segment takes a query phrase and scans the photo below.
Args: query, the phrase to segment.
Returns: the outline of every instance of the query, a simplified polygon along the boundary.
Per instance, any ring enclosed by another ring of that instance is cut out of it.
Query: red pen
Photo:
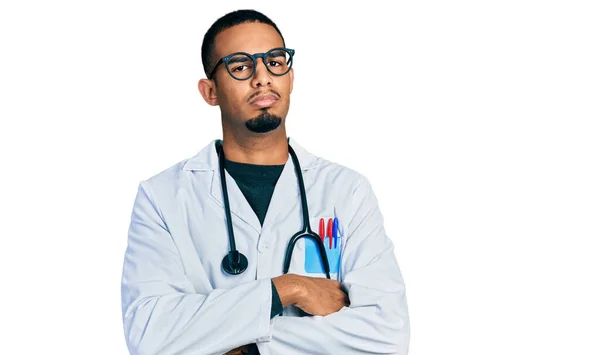
[[[322,242],[324,242],[325,236],[325,231],[324,220],[325,219],[321,218],[319,224],[319,235],[321,238]]]
[[[332,243],[333,237],[332,239],[333,229],[333,222],[331,218],[328,220],[327,231],[327,235],[329,238],[329,249],[332,249]]]

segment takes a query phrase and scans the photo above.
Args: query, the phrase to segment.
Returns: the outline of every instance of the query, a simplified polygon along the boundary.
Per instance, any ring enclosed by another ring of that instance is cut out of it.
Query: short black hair
[[[265,15],[257,11],[249,9],[250,10],[237,10],[229,13],[223,16],[213,23],[206,33],[203,40],[201,51],[202,62],[205,74],[208,76],[216,63],[216,59],[213,59],[215,50],[215,37],[221,32],[236,25],[251,22],[263,23],[271,26],[278,32],[282,39],[285,48],[285,41],[280,31],[274,22]]]

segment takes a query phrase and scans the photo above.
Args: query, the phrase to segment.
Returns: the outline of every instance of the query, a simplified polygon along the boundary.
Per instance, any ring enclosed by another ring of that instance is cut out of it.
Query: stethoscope
[[[303,223],[302,229],[292,236],[288,243],[284,262],[283,273],[285,274],[289,271],[293,250],[296,242],[302,238],[309,238],[316,242],[325,271],[327,278],[330,279],[330,270],[325,247],[321,239],[316,233],[311,230],[309,222],[309,214],[306,193],[300,165],[297,157],[288,140],[288,150],[291,156],[294,166],[298,181],[302,205]],[[236,249],[226,182],[225,169],[225,158],[223,150],[222,141],[218,140],[216,145],[219,161],[219,165],[224,203],[230,246],[230,251],[223,259],[221,265],[224,271],[231,275],[237,275],[242,273],[248,268],[248,261],[246,257]]]

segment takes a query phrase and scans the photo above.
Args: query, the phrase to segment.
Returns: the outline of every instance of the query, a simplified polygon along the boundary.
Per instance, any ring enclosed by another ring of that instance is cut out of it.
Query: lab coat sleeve
[[[383,219],[375,196],[368,181],[363,177],[360,184],[355,188],[351,198],[347,201],[346,218],[350,217],[345,248],[342,253],[342,269],[345,273],[342,282],[348,293],[351,304],[337,312],[324,317],[318,316],[294,317],[276,317],[271,321],[272,331],[272,341],[258,344],[261,354],[397,354],[405,355],[408,353],[410,330],[404,282],[393,249],[392,241],[386,236],[383,225]]]
[[[147,355],[162,354],[221,354],[242,345],[267,341],[270,335],[271,287],[270,278],[244,283],[230,289],[215,289],[207,294],[198,294],[186,277],[181,259],[176,246],[148,187],[144,180],[139,186],[132,213],[124,262],[121,287],[123,321],[126,343],[131,354]]]

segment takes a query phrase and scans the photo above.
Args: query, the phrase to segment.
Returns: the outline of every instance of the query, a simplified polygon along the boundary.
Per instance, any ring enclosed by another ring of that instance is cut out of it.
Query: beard
[[[282,121],[282,118],[276,115],[270,113],[265,110],[257,116],[245,122],[246,127],[251,131],[257,133],[265,133],[274,130],[279,127]]]

